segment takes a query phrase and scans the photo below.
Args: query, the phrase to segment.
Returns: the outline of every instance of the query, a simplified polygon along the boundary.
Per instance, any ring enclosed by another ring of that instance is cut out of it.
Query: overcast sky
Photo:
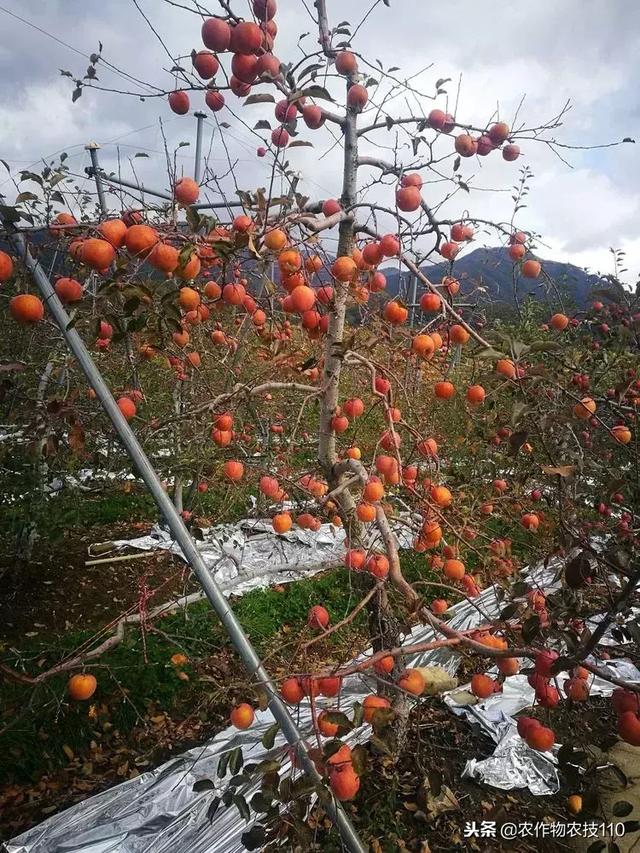
[[[510,121],[523,95],[527,95],[519,117],[529,126],[539,125],[558,113],[568,98],[573,104],[562,128],[553,133],[560,142],[588,146],[630,137],[640,140],[640,3],[631,0],[512,0],[508,3],[459,0],[454,4],[390,0],[390,9],[380,3],[359,30],[353,47],[385,67],[400,66],[404,77],[432,65],[413,81],[422,92],[433,93],[436,78],[448,78],[449,106],[453,104],[459,73],[463,74],[457,115],[459,120],[482,126],[498,108],[501,118]],[[136,151],[150,156],[133,160],[139,178],[167,187],[160,119],[171,147],[185,140],[178,162],[185,174],[193,174],[195,118],[174,116],[162,98],[146,100],[89,90],[73,105],[70,81],[59,74],[61,68],[81,74],[88,63],[83,58],[103,43],[105,57],[137,78],[167,89],[171,86],[170,59],[131,0],[0,0],[0,155],[15,172],[65,149],[71,169],[81,175],[89,160],[83,146],[89,140],[99,141],[104,167],[115,170],[119,156],[124,173]],[[545,145],[528,143],[518,163],[505,163],[499,155],[462,161],[462,173],[473,188],[471,194],[460,193],[443,208],[443,214],[456,218],[465,210],[478,217],[508,221],[512,206],[510,188],[518,179],[520,165],[528,164],[534,173],[527,208],[520,213],[517,225],[544,235],[540,255],[606,272],[612,271],[610,246],[626,250],[630,282],[640,273],[640,147],[636,145],[581,151],[564,150],[567,166]],[[311,132],[302,126],[300,138],[312,140],[315,147],[291,150],[289,161],[303,175],[303,192],[317,198],[340,195],[340,154],[325,131]],[[192,48],[201,49],[199,16],[173,7],[161,0],[137,0],[174,56],[188,56]],[[247,190],[268,183],[267,161],[256,159],[257,136],[227,113],[217,115],[232,126],[225,132],[231,157],[237,161],[238,186]],[[279,0],[276,53],[284,62],[302,58],[296,43],[301,32],[312,33],[301,44],[315,46],[314,26],[302,0]],[[355,26],[371,6],[370,0],[326,0],[332,25],[347,19]],[[205,142],[211,169],[222,176],[226,168],[226,155],[209,112]],[[244,107],[230,94],[228,101],[250,128],[273,109],[267,106]],[[109,70],[98,68],[101,85],[126,89],[139,88]],[[442,197],[441,185],[433,184],[424,189],[424,198],[436,205]],[[393,204],[391,185],[372,194],[382,202]],[[0,174],[0,191],[11,197],[14,187]],[[395,136],[385,132],[372,141],[389,146]],[[388,107],[393,116],[405,111],[401,98]],[[202,93],[193,93],[192,109],[204,108]],[[237,0],[233,8],[248,15],[247,0]],[[375,144],[363,144],[363,153],[381,153]],[[45,31],[40,32],[11,16],[10,11]],[[481,234],[480,241],[497,242]],[[444,95],[435,104],[445,106]]]

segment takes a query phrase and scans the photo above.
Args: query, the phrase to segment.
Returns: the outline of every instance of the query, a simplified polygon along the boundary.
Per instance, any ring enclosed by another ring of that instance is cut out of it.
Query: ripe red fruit
[[[492,141],[489,136],[483,134],[476,140],[477,148],[477,154],[480,156],[486,156],[493,151],[495,147]]]
[[[263,38],[263,34],[258,24],[251,21],[243,21],[234,26],[231,31],[230,48],[234,53],[247,54],[253,54],[260,50]]]
[[[489,138],[495,146],[499,146],[506,141],[510,133],[510,128],[505,122],[497,122],[489,128],[488,133]]]
[[[349,89],[347,95],[347,106],[352,109],[358,112],[362,111],[368,102],[368,92],[366,88],[360,84],[355,83]]]
[[[303,119],[308,128],[313,129],[318,129],[325,123],[325,118],[321,108],[315,105],[303,106],[302,115]]]
[[[235,75],[231,75],[229,82],[229,89],[238,97],[246,97],[251,91],[251,84],[245,82],[238,79]]]
[[[272,142],[275,146],[279,148],[283,148],[287,146],[289,142],[289,134],[285,128],[277,128],[272,131],[271,138]]]
[[[475,674],[471,680],[471,692],[479,698],[483,699],[493,694],[495,680],[484,674]]]
[[[328,627],[330,620],[330,616],[327,610],[323,606],[315,605],[308,612],[307,622],[309,626],[318,629],[325,629]]]
[[[618,734],[624,741],[634,746],[640,746],[640,717],[635,713],[631,711],[625,711],[620,717],[618,721]]]
[[[560,655],[552,650],[545,650],[538,653],[535,658],[535,672],[547,678],[551,676],[553,665]]]
[[[523,276],[527,278],[531,278],[536,279],[540,274],[541,270],[541,266],[540,262],[532,259],[527,259],[522,265],[521,271]]]
[[[284,123],[293,121],[298,114],[297,106],[286,99],[283,99],[277,102],[274,113],[277,120]]]
[[[225,103],[224,97],[222,93],[216,90],[207,90],[205,97],[205,104],[214,112],[220,111],[224,107]]]
[[[442,257],[448,260],[452,260],[456,257],[460,250],[459,244],[452,241],[448,241],[441,244],[439,251]]]
[[[360,779],[355,772],[352,766],[349,765],[337,770],[330,772],[330,786],[336,798],[341,801],[348,801],[353,799],[356,795],[360,787]]]
[[[258,77],[263,77],[274,79],[280,77],[280,61],[277,57],[270,53],[265,53],[258,58],[255,71]]]
[[[41,300],[37,297],[31,294],[18,294],[11,299],[9,303],[9,310],[12,317],[15,321],[22,325],[27,325],[41,321],[44,316],[44,306]]]
[[[427,119],[429,126],[434,129],[440,131],[444,130],[447,123],[447,115],[441,109],[434,109],[430,111]]]
[[[517,729],[519,734],[521,738],[526,739],[527,733],[531,727],[538,727],[542,724],[539,721],[531,717],[523,716],[518,719],[517,724]]]
[[[268,21],[274,18],[277,10],[277,4],[276,0],[253,0],[253,10],[257,19],[263,21]]]
[[[55,291],[60,301],[66,304],[76,302],[82,300],[84,292],[81,283],[72,278],[62,277],[57,280],[54,286]]]
[[[242,703],[231,710],[230,719],[232,725],[239,729],[246,729],[250,727],[253,722],[255,714],[253,709],[248,703]]]
[[[396,257],[400,252],[400,243],[395,234],[386,234],[381,239],[379,245],[383,255],[386,257]]]
[[[206,51],[200,51],[193,55],[192,60],[195,70],[202,79],[210,79],[215,76],[219,69],[219,61],[215,55]]]
[[[203,42],[209,49],[219,52],[225,51],[229,48],[231,39],[231,28],[227,22],[216,18],[209,18],[202,24],[201,34]]]
[[[325,217],[331,216],[343,210],[339,201],[335,199],[326,199],[322,205],[322,212]]]
[[[6,253],[0,250],[0,283],[5,282],[13,275],[13,262],[11,257]]]
[[[514,144],[508,144],[503,147],[502,151],[502,155],[504,160],[510,162],[517,160],[520,154],[520,149],[518,145]]]
[[[179,90],[171,92],[168,97],[168,102],[171,110],[178,115],[184,115],[188,113],[190,108],[190,102],[188,94],[184,91]]]
[[[233,55],[231,66],[232,73],[237,79],[246,84],[252,84],[256,79],[258,75],[257,70],[258,59],[252,54],[246,54],[238,53]]]
[[[536,690],[536,698],[538,702],[542,707],[551,708],[557,707],[560,701],[560,695],[557,689],[549,683],[539,686]]]
[[[555,736],[552,730],[546,727],[540,725],[536,726],[535,725],[528,728],[525,738],[526,743],[529,747],[538,751],[549,751],[553,746],[555,742]]]
[[[365,263],[370,266],[377,266],[382,261],[384,256],[382,251],[381,244],[377,242],[370,242],[365,245],[362,251],[362,256]]]
[[[128,397],[123,396],[117,400],[117,405],[126,420],[131,420],[136,414],[137,409],[133,401]]]
[[[396,203],[398,208],[404,212],[411,212],[415,211],[420,207],[422,200],[420,190],[414,186],[407,187],[399,187],[396,191]]]
[[[421,175],[418,173],[408,173],[402,176],[401,182],[401,186],[404,187],[414,186],[421,190],[423,186],[423,181]]]
[[[468,158],[473,156],[477,151],[477,141],[467,133],[464,133],[457,136],[455,140],[455,150],[460,156]]]
[[[634,692],[626,690],[623,688],[616,688],[611,697],[613,706],[617,714],[621,715],[627,712],[640,713],[640,696]]]
[[[335,60],[335,66],[338,73],[345,75],[355,73],[358,67],[356,55],[347,50],[337,53]]]
[[[290,704],[297,704],[302,700],[305,695],[301,684],[297,678],[292,677],[287,679],[282,683],[280,692],[283,699]]]
[[[188,177],[181,177],[176,183],[174,187],[174,193],[176,200],[182,204],[187,205],[195,204],[198,200],[200,189],[196,181]]]

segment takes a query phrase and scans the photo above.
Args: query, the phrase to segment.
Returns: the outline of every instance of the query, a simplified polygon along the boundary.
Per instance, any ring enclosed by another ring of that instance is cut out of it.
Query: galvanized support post
[[[98,170],[101,181],[131,189],[143,194],[148,194],[167,201],[173,201],[173,196],[167,193],[149,188],[139,184],[109,175],[105,174],[104,170],[100,169]],[[230,201],[226,202],[200,203],[191,206],[196,209],[211,209],[234,208],[240,208],[243,206],[241,201]],[[89,171],[92,177],[96,171],[93,168]]]
[[[410,309],[410,324],[413,328],[415,322],[416,310],[417,286],[417,277],[412,275],[411,286],[411,290],[409,299]]]
[[[202,160],[201,156],[202,148],[203,120],[207,117],[205,113],[201,112],[196,112],[195,115],[197,121],[196,134],[195,160],[194,167],[194,179],[199,185],[202,175]]]
[[[92,165],[92,169],[95,180],[101,212],[103,216],[107,216],[108,210],[104,188],[102,181],[101,172],[99,164],[98,151],[100,147],[97,143],[93,142],[85,145],[85,150],[89,151]]]
[[[207,568],[181,517],[163,488],[160,480],[116,402],[78,333],[72,326],[70,319],[40,264],[31,255],[25,237],[17,232],[11,223],[3,221],[9,235],[9,240],[29,271],[49,311],[114,427],[138,474],[144,482],[164,517],[174,539],[180,547],[214,610],[227,632],[249,675],[268,694],[270,710],[289,744],[294,748],[306,774],[319,783],[321,779],[308,753],[300,731],[225,597]],[[365,853],[365,849],[340,803],[331,798],[327,805],[327,811],[337,827],[346,849],[354,853]]]

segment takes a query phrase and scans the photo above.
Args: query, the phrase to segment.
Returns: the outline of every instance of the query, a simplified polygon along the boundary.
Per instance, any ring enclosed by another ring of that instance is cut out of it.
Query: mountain
[[[463,255],[455,261],[453,276],[461,283],[461,292],[475,302],[514,305],[513,280],[514,265],[503,247],[480,248]],[[607,283],[598,275],[590,274],[571,264],[541,259],[543,270],[552,280],[568,306],[583,308],[588,300],[588,294],[593,287],[603,286]],[[383,270],[387,278],[387,292],[390,297],[407,297],[407,290],[411,276],[409,272],[400,272],[397,267],[388,267]],[[516,274],[517,301],[523,302],[529,294],[539,299],[545,295],[550,286],[542,276],[536,280],[526,279]],[[422,271],[434,284],[450,273],[448,261],[421,267]]]

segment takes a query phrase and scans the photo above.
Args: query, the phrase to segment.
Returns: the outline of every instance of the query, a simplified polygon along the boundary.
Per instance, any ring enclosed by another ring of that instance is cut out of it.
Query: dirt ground
[[[191,591],[195,588],[189,577],[188,567],[176,557],[163,551],[135,554],[128,559],[86,566],[87,561],[98,560],[108,555],[103,550],[90,556],[88,548],[97,544],[145,535],[152,527],[148,522],[114,524],[104,527],[92,527],[87,531],[73,530],[69,536],[51,546],[41,545],[31,561],[20,567],[20,571],[11,573],[13,582],[9,583],[10,572],[5,573],[5,580],[0,587],[0,642],[18,643],[22,637],[57,636],[67,631],[102,625],[117,617],[137,602],[144,587],[150,592],[158,590],[148,604],[161,603]],[[74,579],[73,585],[68,582],[69,577]]]

